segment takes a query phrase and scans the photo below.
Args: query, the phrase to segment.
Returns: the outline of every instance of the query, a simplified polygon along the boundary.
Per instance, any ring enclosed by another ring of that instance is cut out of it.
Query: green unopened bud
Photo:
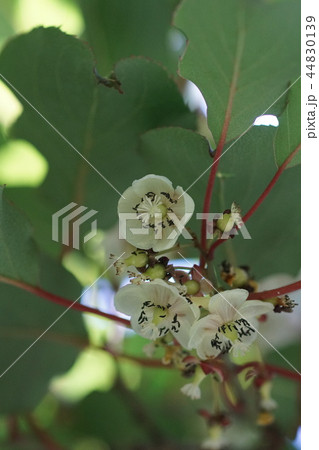
[[[232,214],[228,213],[227,214],[223,214],[223,218],[218,219],[217,222],[217,226],[220,231],[224,232],[228,233],[227,232],[231,231],[234,226],[235,222],[232,216]]]
[[[154,279],[164,279],[166,275],[166,271],[164,266],[161,264],[155,264],[154,267],[149,267],[144,273],[144,274],[147,278]]]
[[[124,261],[127,267],[128,266],[134,266],[138,268],[141,268],[146,266],[148,262],[148,255],[144,252],[134,252],[136,253],[132,253],[128,258],[127,257]]]
[[[187,294],[192,295],[194,295],[198,293],[200,289],[200,285],[198,281],[194,280],[189,280],[184,283],[185,287],[186,285],[187,290]]]
[[[239,267],[236,267],[234,270],[234,277],[233,281],[232,286],[236,288],[239,288],[246,285],[249,280],[249,278],[247,272],[243,269]]]

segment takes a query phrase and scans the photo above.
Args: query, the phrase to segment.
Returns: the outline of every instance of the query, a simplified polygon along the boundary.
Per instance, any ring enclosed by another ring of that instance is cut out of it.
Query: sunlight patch
[[[256,126],[272,126],[277,127],[279,126],[279,122],[277,117],[273,115],[262,115],[258,117],[255,120],[253,125]]]

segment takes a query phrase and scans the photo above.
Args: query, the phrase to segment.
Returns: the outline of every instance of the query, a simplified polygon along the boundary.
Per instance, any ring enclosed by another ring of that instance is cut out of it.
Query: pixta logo
[[[59,242],[65,245],[70,246],[75,249],[79,249],[82,240],[84,243],[96,235],[97,229],[97,220],[95,219],[91,221],[91,231],[81,239],[81,227],[85,222],[89,221],[97,214],[97,210],[88,210],[88,208],[84,206],[80,206],[76,203],[72,202],[52,215],[52,240]],[[87,212],[82,215],[86,210]]]

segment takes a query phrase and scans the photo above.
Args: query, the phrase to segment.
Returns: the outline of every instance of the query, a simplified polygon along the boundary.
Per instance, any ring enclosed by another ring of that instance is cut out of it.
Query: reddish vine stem
[[[161,360],[157,359],[145,358],[137,357],[130,355],[123,354],[114,352],[111,348],[107,347],[102,348],[106,351],[111,355],[112,355],[115,360],[121,359],[127,359],[140,365],[144,367],[153,368],[162,368],[166,369],[173,368],[173,366],[171,365],[164,365]]]
[[[263,300],[275,297],[284,295],[291,292],[301,289],[301,281],[299,281],[282,287],[270,290],[259,292],[254,293],[250,293],[248,297],[248,300],[252,299],[256,300]]]
[[[52,438],[47,432],[45,429],[41,428],[31,414],[27,414],[26,419],[30,428],[34,434],[43,445],[43,447],[47,450],[63,450],[63,447],[60,446],[60,444],[56,443]]]
[[[46,291],[39,287],[35,286],[16,280],[11,279],[0,275],[0,282],[15,286],[45,299],[68,308],[83,312],[95,314],[119,323],[120,324],[129,327],[130,325],[130,321],[112,314],[106,313],[94,308],[86,306],[76,302],[77,301],[73,302],[69,300]]]
[[[300,381],[300,375],[296,372],[291,371],[291,370],[269,364],[263,364],[251,362],[236,367],[236,372],[238,373],[246,368],[251,367],[253,368],[266,370],[270,373],[277,374],[283,377],[292,379],[296,381]],[[164,365],[161,360],[155,359],[142,358],[124,354],[120,354],[116,353],[107,347],[103,348],[109,353],[116,359],[122,358],[127,359],[131,361],[141,365],[144,367],[153,368],[174,369],[174,365]],[[203,369],[205,368],[207,369],[203,371],[207,374],[218,370],[223,372],[225,369],[225,367],[216,361],[212,364],[203,361],[201,365]]]
[[[294,157],[300,150],[301,148],[301,144],[299,144],[293,152],[289,155],[278,169],[272,180],[270,182],[262,194],[257,200],[255,203],[246,214],[243,218],[243,221],[246,222],[258,208],[262,203],[268,195],[274,186],[285,169]]]
[[[11,415],[13,416],[8,416],[7,420],[8,432],[9,438],[11,443],[17,443],[20,437],[20,432],[18,420],[17,416]]]
[[[244,32],[241,30],[238,41],[235,58],[234,68],[229,91],[229,95],[222,129],[221,134],[216,149],[209,177],[204,200],[203,211],[204,214],[209,213],[212,195],[219,163],[226,140],[228,129],[230,124],[233,104],[237,86],[241,58],[243,50],[244,38]],[[203,268],[206,261],[206,227],[206,220],[203,218],[201,228],[201,247],[205,254],[200,256],[200,267]]]
[[[242,219],[244,223],[250,218],[263,202],[269,194],[288,165],[294,157],[301,149],[301,143],[296,148],[286,159],[278,169],[274,176],[266,188],[257,200],[245,215]],[[208,254],[208,260],[211,260],[213,257],[215,249],[224,242],[228,239],[219,239],[211,245]]]
[[[271,374],[276,374],[281,376],[285,378],[291,379],[295,381],[301,381],[301,376],[298,372],[283,368],[284,367],[275,366],[271,364],[262,364],[254,362],[249,362],[247,363],[242,365],[237,368],[237,373],[238,373],[247,368],[254,368],[257,370],[265,370]]]

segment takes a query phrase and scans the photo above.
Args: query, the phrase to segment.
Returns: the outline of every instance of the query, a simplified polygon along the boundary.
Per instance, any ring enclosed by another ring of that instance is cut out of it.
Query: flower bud
[[[186,286],[187,290],[187,294],[192,295],[194,295],[198,293],[200,289],[200,284],[198,281],[194,280],[187,280],[184,285]]]
[[[227,233],[231,231],[234,226],[235,222],[234,218],[233,218],[231,213],[225,213],[227,214],[223,214],[223,217],[217,220],[217,227],[220,231],[225,232]]]
[[[236,267],[235,269],[234,267],[234,276],[232,286],[235,288],[239,288],[244,286],[248,283],[249,279],[248,272],[240,267]]]
[[[127,257],[124,261],[127,267],[128,266],[134,266],[138,268],[141,268],[146,266],[148,262],[148,257],[147,253],[140,251],[135,251],[137,252],[133,252],[128,258]]]
[[[144,276],[152,280],[157,279],[164,279],[166,275],[166,271],[165,267],[161,264],[155,264],[154,267],[148,267],[148,269],[144,272]]]

